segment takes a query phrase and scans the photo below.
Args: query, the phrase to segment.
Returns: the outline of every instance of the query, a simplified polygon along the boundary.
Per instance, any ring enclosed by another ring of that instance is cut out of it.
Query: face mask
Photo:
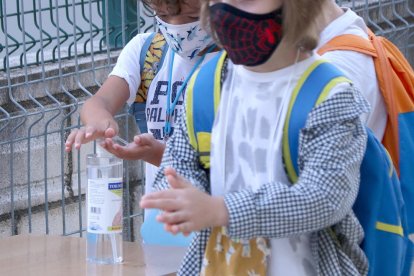
[[[282,38],[282,9],[266,14],[253,14],[238,9],[233,6],[223,3],[219,3],[210,6],[210,23],[215,32],[221,44],[234,64],[240,64],[248,66],[256,66],[265,63],[271,56],[279,44]]]
[[[200,27],[200,21],[198,21],[186,24],[178,25],[169,24],[163,21],[158,17],[156,17],[159,29],[165,38],[169,46],[179,55],[186,59],[192,60],[194,58],[203,50],[208,46],[213,44],[212,38]]]

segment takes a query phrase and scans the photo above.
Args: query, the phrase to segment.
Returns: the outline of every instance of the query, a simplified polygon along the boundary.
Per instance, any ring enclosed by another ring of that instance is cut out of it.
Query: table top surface
[[[112,276],[146,275],[145,270],[145,263],[141,244],[137,242],[124,242],[123,247],[124,261],[122,264],[108,265],[91,264],[86,261],[86,239],[75,237],[54,236],[46,235],[18,235],[0,239],[0,259],[1,275],[11,275],[15,276],[24,275],[61,276],[84,275],[90,276],[97,275],[101,276],[114,275]]]

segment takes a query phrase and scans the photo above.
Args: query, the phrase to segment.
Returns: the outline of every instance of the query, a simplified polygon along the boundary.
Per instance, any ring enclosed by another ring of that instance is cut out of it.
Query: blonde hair
[[[321,15],[321,13],[324,4],[331,0],[285,0],[283,4],[283,31],[284,37],[289,44],[301,49],[310,51],[316,48],[318,44],[320,32],[320,26],[318,26],[318,19]],[[209,0],[201,0],[201,20],[205,29],[210,31],[213,37],[217,40],[217,36],[215,34],[214,29],[212,29],[209,20]]]

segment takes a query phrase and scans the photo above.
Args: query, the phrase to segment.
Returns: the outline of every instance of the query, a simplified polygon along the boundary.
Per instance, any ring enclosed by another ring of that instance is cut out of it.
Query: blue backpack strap
[[[412,260],[413,244],[408,238],[407,215],[399,181],[389,155],[385,149],[368,128],[367,131],[368,135],[366,152],[361,165],[361,177],[359,191],[353,209],[364,230],[364,239],[361,246],[369,261],[369,275],[373,276],[380,275],[409,275]],[[283,140],[283,156],[287,172],[293,184],[298,180],[298,167],[297,162],[300,130],[305,126],[307,117],[311,110],[325,99],[329,92],[336,83],[346,80],[341,72],[332,65],[325,62],[316,62],[303,75],[295,88],[289,104],[288,114],[285,122]]]
[[[148,58],[147,53],[152,50],[150,46],[160,41],[155,36],[160,34],[156,32],[152,32],[146,39],[141,49],[139,62],[140,68],[141,82],[144,82],[147,77],[151,82],[154,76],[155,77],[162,65],[166,55],[168,44],[164,41],[161,45],[161,49],[155,49],[157,50],[161,50],[161,56],[159,61],[155,62],[158,63],[151,66],[152,74],[148,75],[144,74],[145,63]],[[146,104],[146,95],[149,85],[140,85],[139,89],[145,90],[145,92],[141,91],[137,92],[142,94],[139,99],[139,101],[136,100],[131,106],[129,111],[134,117],[139,128],[142,134],[148,132],[145,112]]]
[[[299,142],[299,135],[300,131],[305,125],[307,117],[310,112],[314,107],[325,99],[333,86],[340,82],[348,81],[344,76],[344,74],[331,64],[322,60],[320,60],[313,63],[305,72],[301,77],[295,88],[291,97],[284,127],[283,138],[283,154],[284,162],[289,178],[293,184],[296,182],[298,177],[298,170],[297,161]]]
[[[140,56],[139,64],[140,66],[140,72],[142,75],[142,73],[144,66],[146,55],[149,50],[151,44],[156,34],[156,32],[154,32],[150,34],[145,41],[141,49]]]
[[[140,70],[141,76],[143,70],[147,52],[150,51],[150,45],[154,43],[154,39],[157,34],[157,32],[153,32],[148,36],[143,45],[141,49],[140,56],[140,62],[139,60],[140,68],[141,72]],[[154,71],[154,75],[156,75],[161,67],[164,61],[168,47],[168,43],[164,43],[162,46],[162,50],[161,48],[162,54],[160,60],[157,67],[156,67]]]
[[[226,58],[226,53],[222,52],[200,68],[199,70],[195,72],[189,83],[186,93],[186,119],[187,127],[190,143],[199,154],[200,162],[204,169],[209,169],[210,165],[210,150],[211,132],[220,97],[221,85],[221,75],[224,62]]]

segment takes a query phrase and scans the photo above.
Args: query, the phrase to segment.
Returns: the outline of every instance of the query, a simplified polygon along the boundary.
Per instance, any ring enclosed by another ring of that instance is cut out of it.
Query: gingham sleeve
[[[260,189],[255,192],[247,189],[225,195],[225,202],[229,212],[228,234],[234,238],[251,238],[256,237],[279,238],[297,234],[319,230],[334,224],[342,219],[350,212],[358,191],[360,174],[359,169],[365,151],[367,135],[360,118],[361,114],[369,111],[369,106],[360,93],[351,86],[344,91],[340,91],[312,110],[308,117],[305,128],[300,132],[299,151],[299,178],[296,184],[290,186],[275,182],[262,185]]]
[[[156,190],[168,189],[170,187],[164,175],[165,168],[170,167],[174,168],[177,172],[179,174],[188,180],[202,191],[209,191],[209,181],[206,173],[200,166],[198,160],[198,154],[190,144],[185,120],[186,116],[185,107],[174,130],[173,135],[168,139],[162,161],[155,178],[153,186]]]

